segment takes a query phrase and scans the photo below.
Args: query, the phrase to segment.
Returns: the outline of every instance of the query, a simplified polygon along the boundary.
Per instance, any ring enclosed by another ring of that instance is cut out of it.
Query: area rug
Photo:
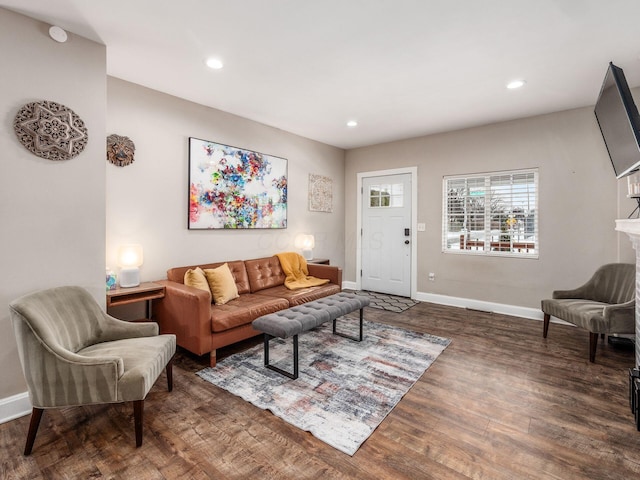
[[[238,396],[260,408],[268,410],[292,425],[309,432],[320,440],[349,455],[353,455],[450,342],[448,339],[364,320],[364,341],[358,342],[332,334],[331,322],[299,335],[299,379],[293,380],[264,367],[263,348],[262,344],[220,360],[215,368],[208,367],[196,373],[202,378]],[[272,339],[270,345],[270,363],[292,372],[292,339]],[[338,332],[356,336],[358,319],[349,317],[338,319]]]
[[[370,301],[370,307],[400,313],[405,311],[419,303],[420,302],[415,301],[410,298],[375,292],[367,291],[357,291],[355,293],[369,297]]]

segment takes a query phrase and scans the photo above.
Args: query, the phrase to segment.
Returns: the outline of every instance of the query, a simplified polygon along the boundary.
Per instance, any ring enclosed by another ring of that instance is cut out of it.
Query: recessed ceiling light
[[[510,82],[505,86],[509,89],[516,89],[520,88],[524,86],[526,82],[523,80],[515,80]]]
[[[216,58],[211,58],[207,59],[206,64],[209,68],[214,69],[219,69],[223,68],[223,64],[222,61]]]
[[[353,120],[349,121],[348,121],[346,125],[349,127],[356,127],[358,125],[357,121]]]

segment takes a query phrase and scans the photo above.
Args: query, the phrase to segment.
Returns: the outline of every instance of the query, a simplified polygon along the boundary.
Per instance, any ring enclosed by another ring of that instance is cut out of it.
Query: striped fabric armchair
[[[21,297],[10,303],[10,313],[14,327],[19,354],[33,409],[24,454],[30,455],[44,409],[106,403],[133,401],[136,445],[142,445],[142,426],[144,399],[162,371],[166,367],[169,391],[172,391],[172,359],[176,349],[175,335],[158,335],[158,326],[154,323],[135,323],[118,320],[105,313],[90,294],[82,287],[66,286],[41,291]]]
[[[558,290],[553,292],[552,299],[546,299],[541,301],[541,308],[544,314],[543,338],[547,337],[551,315],[558,318],[590,331],[590,341],[589,358],[591,362],[595,362],[595,356],[599,334],[633,334],[635,330],[635,264],[612,263],[603,266],[598,269],[587,283],[573,290]]]

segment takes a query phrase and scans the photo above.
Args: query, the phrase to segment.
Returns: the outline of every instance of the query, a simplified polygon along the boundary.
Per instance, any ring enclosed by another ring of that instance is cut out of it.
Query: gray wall
[[[104,306],[105,196],[106,50],[104,46],[70,34],[66,44],[57,43],[48,36],[48,25],[0,8],[0,63],[2,70],[0,77],[0,170],[0,224],[2,229],[0,255],[0,358],[0,399],[27,391],[21,370],[7,304],[16,297],[38,289],[68,284],[84,285]],[[66,105],[83,119],[88,130],[89,140],[84,152],[74,159],[56,162],[42,159],[30,153],[18,140],[13,130],[13,120],[20,107],[27,102],[49,100]]]
[[[426,232],[418,232],[417,291],[538,309],[540,299],[549,296],[553,289],[577,286],[585,281],[600,264],[615,261],[635,262],[629,239],[615,232],[615,219],[627,217],[636,205],[626,198],[626,180],[616,180],[591,107],[446,133],[356,149],[347,151],[345,174],[345,207],[346,245],[345,280],[356,282],[356,189],[358,173],[412,166],[418,166],[418,223],[426,223]],[[442,201],[442,176],[524,168],[539,167],[539,209],[540,259],[470,256],[441,253]],[[436,274],[436,281],[428,281],[428,271]]]
[[[142,281],[166,278],[166,270],[170,267],[209,262],[256,258],[294,249],[294,240],[298,233],[312,233],[316,239],[315,257],[329,258],[332,264],[342,265],[344,261],[344,151],[233,115],[206,107],[114,78],[108,78],[108,134],[114,133],[130,137],[136,145],[135,161],[125,168],[107,164],[107,263],[117,271],[115,260],[118,246],[124,243],[140,243],[144,250],[144,264],[141,268]],[[282,157],[288,159],[288,228],[277,230],[187,230],[188,169],[188,140],[190,136]],[[308,180],[310,172],[333,178],[333,213],[309,212],[308,207]]]

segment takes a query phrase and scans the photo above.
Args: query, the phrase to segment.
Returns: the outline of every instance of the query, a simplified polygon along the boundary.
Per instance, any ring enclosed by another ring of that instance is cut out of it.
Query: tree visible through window
[[[403,207],[403,184],[401,183],[394,184],[372,185],[369,189],[369,204],[371,208],[384,207]]]
[[[447,252],[534,257],[538,258],[538,170],[534,169],[461,176],[444,177],[443,186],[443,213],[443,251]]]

